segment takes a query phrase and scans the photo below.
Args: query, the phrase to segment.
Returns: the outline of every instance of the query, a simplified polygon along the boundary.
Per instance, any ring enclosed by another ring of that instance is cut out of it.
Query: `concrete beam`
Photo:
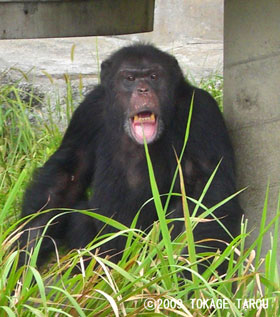
[[[94,35],[108,35],[125,34],[152,31],[153,27],[154,4],[154,0],[104,0],[100,1],[78,0],[26,0],[22,1],[0,0],[0,39],[48,38],[53,37],[87,36]]]

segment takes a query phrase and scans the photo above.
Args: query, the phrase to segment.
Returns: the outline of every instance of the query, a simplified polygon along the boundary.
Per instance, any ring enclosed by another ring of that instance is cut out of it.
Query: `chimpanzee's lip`
[[[130,119],[130,127],[131,133],[136,142],[140,144],[144,144],[144,138],[147,144],[148,144],[154,141],[157,135],[158,129],[158,117],[154,112],[150,111],[142,111],[133,115]]]

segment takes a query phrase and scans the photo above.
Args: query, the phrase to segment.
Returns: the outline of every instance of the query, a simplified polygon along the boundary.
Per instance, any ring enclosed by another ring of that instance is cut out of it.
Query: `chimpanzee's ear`
[[[101,84],[105,84],[108,83],[108,76],[110,75],[112,63],[110,60],[106,60],[102,62],[101,67],[101,74],[100,76],[101,80]]]

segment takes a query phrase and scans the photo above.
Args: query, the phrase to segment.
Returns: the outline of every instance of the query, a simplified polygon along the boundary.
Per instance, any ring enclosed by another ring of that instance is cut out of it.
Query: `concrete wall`
[[[135,34],[129,37],[132,38],[148,40],[158,43],[165,44],[179,41],[187,43],[191,40],[194,41],[195,39],[206,40],[223,41],[223,0],[174,0],[170,1],[164,0],[155,0],[155,10],[154,31],[146,34]]]
[[[266,0],[225,0],[224,51],[224,110],[228,125],[231,131],[233,141],[236,154],[239,187],[250,186],[241,197],[241,202],[249,221],[249,227],[255,229],[248,242],[253,242],[257,235],[260,222],[267,184],[270,183],[270,193],[268,213],[269,220],[275,216],[280,186],[280,90],[279,86],[280,78],[280,0]],[[265,242],[266,247],[270,247],[270,238],[267,234]]]
[[[72,86],[79,87],[79,75],[82,74],[85,90],[91,89],[97,82],[99,70],[98,64],[116,49],[136,41],[151,41],[162,49],[171,53],[177,58],[184,72],[189,75],[190,79],[197,82],[201,79],[218,72],[222,74],[223,56],[223,0],[156,0],[154,31],[149,33],[136,34],[120,36],[92,37],[62,38],[23,40],[0,40],[0,74],[11,67],[22,70],[28,74],[30,79],[40,92],[47,93],[56,91],[53,86],[43,72],[46,72],[51,75],[55,84],[60,91],[60,95],[65,95],[65,89],[64,73],[69,74],[72,80]],[[9,82],[21,78],[22,74],[17,71],[10,71],[6,78],[0,76],[0,84],[5,80]],[[70,57],[72,45],[75,45],[75,53],[73,62]]]

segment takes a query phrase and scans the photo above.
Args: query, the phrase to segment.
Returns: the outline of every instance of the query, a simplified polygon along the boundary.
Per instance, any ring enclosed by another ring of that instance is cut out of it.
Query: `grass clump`
[[[0,245],[0,315],[7,316],[279,316],[279,278],[277,264],[277,244],[280,208],[279,203],[275,216],[270,223],[266,223],[267,205],[269,197],[269,189],[267,190],[259,236],[248,250],[245,246],[247,221],[241,223],[241,234],[232,241],[222,253],[196,254],[191,229],[183,233],[173,241],[169,238],[173,220],[185,222],[187,228],[194,228],[198,219],[188,213],[188,202],[180,169],[180,155],[178,159],[178,173],[181,184],[181,193],[175,193],[181,196],[184,212],[181,219],[170,219],[165,217],[168,205],[162,205],[162,198],[158,191],[149,156],[149,148],[145,146],[149,169],[150,181],[159,221],[145,232],[137,229],[137,215],[129,228],[124,225],[93,212],[64,210],[64,213],[77,212],[86,214],[118,229],[116,233],[97,236],[86,249],[73,250],[65,254],[57,250],[52,262],[40,271],[35,266],[40,240],[30,256],[29,265],[16,269],[20,251],[10,248],[22,232],[17,220],[20,209],[20,202],[26,185],[34,168],[43,164],[59,145],[62,135],[54,118],[65,111],[69,120],[72,111],[71,90],[68,90],[68,101],[65,105],[66,110],[58,103],[55,111],[40,112],[40,107],[34,108],[30,100],[35,97],[31,95],[27,101],[22,99],[20,89],[15,85],[7,85],[0,88]],[[98,248],[105,242],[120,235],[125,235],[127,239],[126,247],[118,265],[99,255]],[[272,228],[274,233],[270,249],[263,260],[260,255],[264,235]],[[212,263],[201,276],[198,272],[196,265],[206,257],[213,258]],[[230,262],[225,276],[221,277],[216,273],[216,267],[226,259]],[[215,206],[210,209],[205,208],[202,218],[214,210]],[[183,256],[182,251],[187,244],[189,248],[189,255]],[[223,94],[220,90],[209,91],[216,96]],[[184,146],[187,146],[188,126]],[[167,196],[175,195],[171,189]],[[201,204],[202,197],[195,203]],[[208,83],[206,88],[213,86]],[[85,266],[85,260],[90,263]]]

